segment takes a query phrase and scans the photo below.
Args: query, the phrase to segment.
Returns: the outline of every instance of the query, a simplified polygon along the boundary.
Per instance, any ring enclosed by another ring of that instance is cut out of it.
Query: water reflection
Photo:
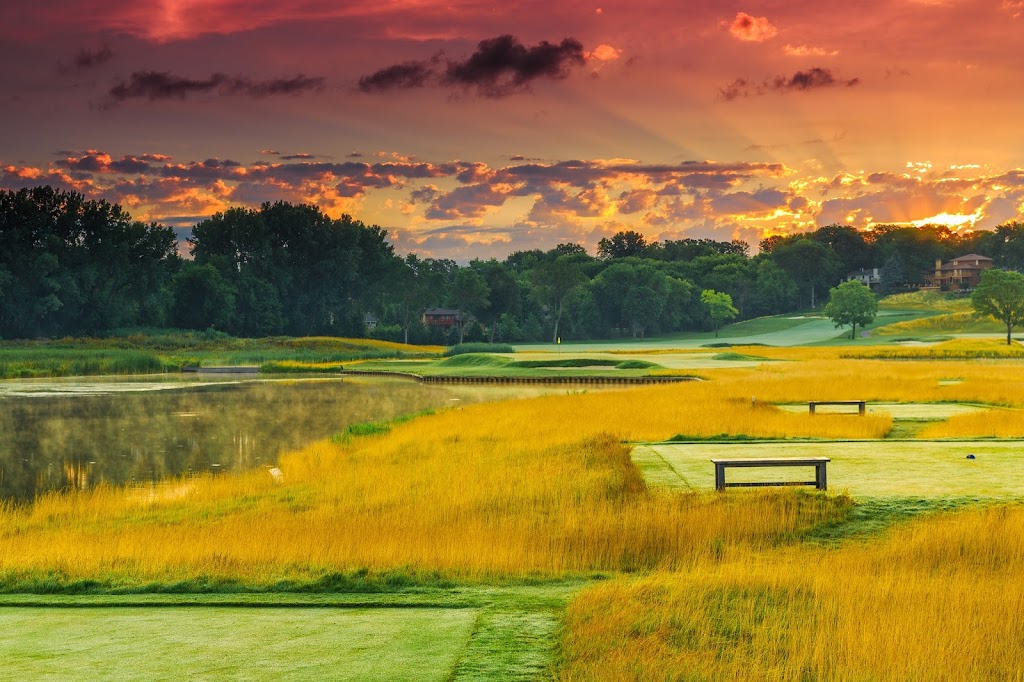
[[[399,380],[288,380],[283,381],[79,380],[70,381],[0,382],[0,498],[25,502],[50,489],[85,489],[101,482],[116,484],[151,481],[191,472],[229,471],[273,465],[280,453],[336,433],[351,424],[457,404],[545,392],[428,385]]]

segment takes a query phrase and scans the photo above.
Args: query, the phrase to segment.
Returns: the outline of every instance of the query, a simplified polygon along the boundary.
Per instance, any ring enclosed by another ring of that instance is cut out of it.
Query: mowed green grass
[[[695,443],[638,445],[632,456],[650,484],[705,490],[714,489],[714,465],[709,460],[723,458],[829,457],[828,482],[830,492],[847,492],[856,498],[888,498],[905,497],[940,498],[963,497],[1017,499],[1024,497],[1024,441],[884,441]],[[732,468],[727,470],[726,481],[809,481],[814,479],[813,467],[783,467],[779,468]],[[967,454],[975,454],[975,460],[967,459]]]
[[[474,628],[479,611],[467,608],[273,608],[188,606],[151,608],[133,606],[90,608],[29,607],[0,607],[0,678],[14,680],[226,680],[264,680],[411,681],[448,679]]]

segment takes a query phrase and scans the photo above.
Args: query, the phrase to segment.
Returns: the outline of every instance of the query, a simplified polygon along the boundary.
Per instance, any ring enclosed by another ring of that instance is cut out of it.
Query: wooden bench
[[[866,401],[860,400],[850,400],[848,401],[813,401],[809,402],[809,413],[813,416],[816,412],[816,407],[820,405],[856,405],[858,408],[858,414],[862,416],[866,414]]]
[[[716,490],[723,490],[728,487],[753,487],[776,486],[813,485],[819,490],[827,490],[826,464],[831,460],[826,457],[810,457],[806,458],[763,458],[711,459],[715,466],[715,484]],[[725,467],[789,467],[792,466],[815,466],[815,480],[804,482],[800,481],[786,482],[742,482],[726,483],[725,476]]]

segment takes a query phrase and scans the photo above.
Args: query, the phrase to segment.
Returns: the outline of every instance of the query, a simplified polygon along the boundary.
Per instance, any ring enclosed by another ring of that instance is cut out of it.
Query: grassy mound
[[[476,368],[491,367],[497,368],[511,365],[510,359],[482,353],[467,353],[446,358],[437,363],[440,367],[458,367],[463,368],[472,367]]]
[[[969,299],[961,297],[953,297],[933,291],[916,291],[888,296],[880,300],[879,307],[883,309],[928,310],[951,312],[960,312],[970,310],[971,306]]]
[[[718,353],[712,357],[713,360],[722,361],[768,361],[771,359],[761,356],[732,352],[726,352],[724,353]]]
[[[475,353],[515,353],[514,347],[506,344],[476,343],[464,343],[451,346],[444,351],[444,356],[454,356]]]
[[[508,366],[514,368],[570,368],[593,367],[615,367],[622,363],[616,359],[584,358],[555,358],[557,359],[534,360],[512,361]]]
[[[915,336],[949,333],[994,333],[1005,329],[997,322],[990,318],[978,315],[971,310],[950,313],[919,319],[893,323],[876,328],[871,334],[878,336]]]

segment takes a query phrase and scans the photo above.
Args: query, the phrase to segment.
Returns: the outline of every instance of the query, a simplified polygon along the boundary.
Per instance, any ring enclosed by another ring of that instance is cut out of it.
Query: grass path
[[[125,606],[97,608],[0,607],[0,654],[7,679],[41,680],[188,679],[223,680],[296,680],[327,679],[345,681],[445,680],[470,634],[477,613],[470,609],[361,609],[189,607],[143,608]]]
[[[577,580],[529,586],[481,586],[367,594],[318,594],[272,593],[252,594],[0,595],[0,660],[4,661],[3,679],[66,680],[71,669],[76,680],[148,679],[259,680],[442,680],[463,681],[540,679],[550,670],[562,613],[568,600],[586,584]]]

